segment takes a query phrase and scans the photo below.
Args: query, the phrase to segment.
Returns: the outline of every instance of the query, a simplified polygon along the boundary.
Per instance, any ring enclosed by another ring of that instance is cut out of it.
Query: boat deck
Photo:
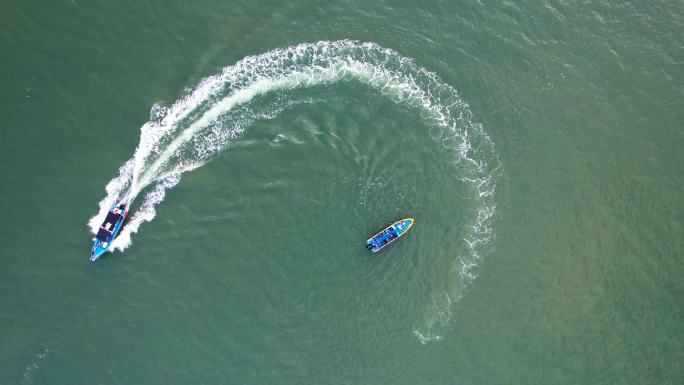
[[[382,249],[406,233],[411,227],[414,221],[412,218],[407,218],[396,222],[379,232],[367,240],[367,247],[368,251],[374,253]]]

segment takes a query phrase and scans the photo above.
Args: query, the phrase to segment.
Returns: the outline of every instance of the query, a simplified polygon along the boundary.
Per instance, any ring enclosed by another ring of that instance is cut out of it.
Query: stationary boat
[[[413,218],[407,218],[395,222],[367,240],[366,245],[366,249],[371,253],[376,253],[405,234],[413,226],[414,220]]]
[[[100,227],[94,239],[94,243],[91,252],[90,261],[93,262],[95,261],[108,250],[112,242],[116,237],[127,215],[126,206],[124,203],[112,206],[112,208],[108,213],[103,223]]]

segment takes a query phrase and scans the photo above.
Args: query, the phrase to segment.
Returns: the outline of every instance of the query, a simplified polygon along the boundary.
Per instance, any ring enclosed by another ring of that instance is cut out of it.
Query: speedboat
[[[110,248],[111,244],[118,234],[127,215],[126,206],[125,204],[111,206],[113,207],[108,213],[103,223],[100,227],[94,239],[93,238],[94,243],[91,252],[90,261],[94,262]]]
[[[407,218],[395,222],[367,240],[366,245],[366,249],[373,254],[379,251],[405,234],[413,226],[414,220],[413,218]]]

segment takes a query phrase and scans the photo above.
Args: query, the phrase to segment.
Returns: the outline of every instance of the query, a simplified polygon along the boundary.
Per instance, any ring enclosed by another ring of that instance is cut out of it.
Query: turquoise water
[[[0,268],[0,384],[187,384],[586,384],[678,384],[684,379],[684,269],[682,265],[684,161],[682,40],[684,9],[679,3],[592,3],[300,2],[202,2],[7,3],[0,17],[2,135],[0,169],[3,247]],[[87,262],[91,236],[112,201],[131,200],[132,212],[112,252],[93,265]],[[365,238],[394,220],[411,216],[417,221],[410,233],[375,257],[363,249]]]

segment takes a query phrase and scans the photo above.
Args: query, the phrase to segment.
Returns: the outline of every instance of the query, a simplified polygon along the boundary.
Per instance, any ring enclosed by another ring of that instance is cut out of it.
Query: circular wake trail
[[[169,107],[154,105],[150,121],[141,127],[140,142],[132,157],[121,166],[118,175],[108,183],[98,214],[91,218],[89,226],[94,234],[112,204],[124,201],[131,204],[141,193],[140,206],[135,208],[122,231],[112,244],[112,249],[125,250],[131,243],[131,235],[137,232],[142,223],[152,220],[155,216],[155,206],[164,199],[165,191],[178,183],[182,174],[202,166],[248,128],[254,120],[274,117],[284,106],[266,112],[253,107],[249,104],[261,95],[277,92],[287,98],[287,91],[344,82],[358,82],[376,90],[397,104],[418,109],[435,141],[453,150],[453,161],[459,171],[459,178],[470,187],[478,208],[466,231],[465,248],[454,254],[454,282],[446,285],[447,289],[435,294],[423,320],[416,320],[415,335],[423,342],[439,339],[450,323],[455,305],[473,281],[484,254],[490,249],[493,237],[492,224],[496,209],[494,202],[495,182],[500,166],[493,144],[481,125],[473,122],[468,107],[453,87],[442,82],[435,74],[420,67],[411,59],[376,44],[345,40],[307,43],[244,58],[235,64],[224,68],[219,74],[205,78],[193,89]]]

